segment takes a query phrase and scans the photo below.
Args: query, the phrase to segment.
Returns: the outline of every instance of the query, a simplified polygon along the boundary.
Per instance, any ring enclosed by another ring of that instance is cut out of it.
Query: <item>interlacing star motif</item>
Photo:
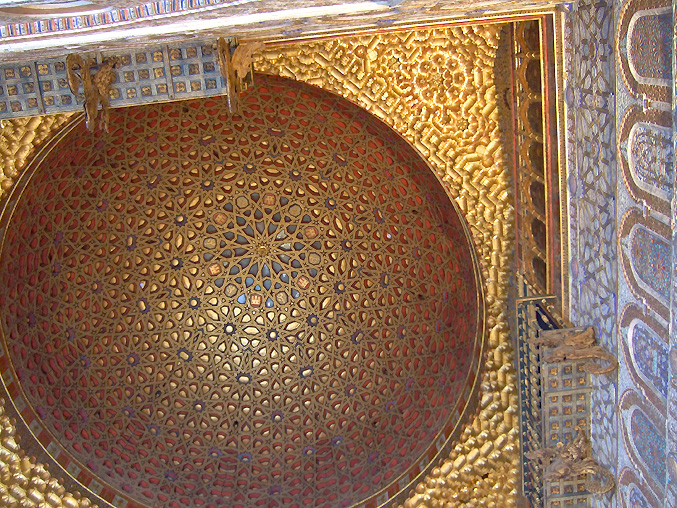
[[[231,115],[224,104],[211,100],[155,105],[112,112],[109,134],[92,139],[82,126],[67,136],[36,170],[16,208],[2,251],[0,293],[9,312],[3,324],[9,352],[30,405],[67,452],[123,496],[139,503],[177,508],[230,499],[236,505],[252,493],[278,506],[334,506],[367,498],[408,471],[458,417],[454,406],[465,389],[479,325],[474,264],[462,220],[435,175],[409,145],[373,117],[335,95],[280,78],[263,77],[242,101],[243,116]],[[341,492],[347,481],[352,492]]]

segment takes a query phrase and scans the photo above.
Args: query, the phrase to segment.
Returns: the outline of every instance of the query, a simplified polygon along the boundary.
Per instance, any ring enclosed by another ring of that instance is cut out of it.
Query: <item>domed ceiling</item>
[[[460,421],[476,378],[483,328],[483,305],[474,256],[465,225],[441,183],[418,154],[388,127],[356,106],[325,91],[280,78],[259,75],[257,86],[244,97],[242,115],[229,115],[225,100],[200,100],[115,110],[108,134],[89,134],[81,122],[63,134],[35,161],[18,184],[4,212],[0,291],[3,339],[2,376],[22,417],[48,453],[85,485],[100,481],[116,506],[208,507],[283,506],[347,506],[383,502],[403,488],[430,464]]]

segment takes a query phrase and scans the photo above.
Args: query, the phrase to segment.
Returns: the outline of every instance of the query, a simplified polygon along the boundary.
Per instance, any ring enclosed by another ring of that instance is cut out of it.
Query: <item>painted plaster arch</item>
[[[620,503],[623,508],[648,508],[659,505],[658,499],[643,479],[639,478],[635,471],[632,468],[626,467],[621,471],[619,478],[619,482]]]
[[[665,432],[664,419],[648,406],[644,402],[639,394],[633,390],[628,390],[623,395],[620,402],[622,423],[621,427],[626,449],[633,464],[640,470],[650,489],[656,497],[662,498],[667,474],[667,462]]]
[[[630,209],[622,219],[619,236],[619,250],[621,254],[623,271],[627,282],[632,292],[664,320],[669,320],[669,306],[671,275],[671,246],[667,239],[670,235],[670,227],[650,216],[643,216],[638,209]]]
[[[661,413],[665,414],[668,388],[669,355],[667,342],[668,332],[659,322],[644,312],[635,304],[630,304],[624,310],[620,321],[621,332],[627,339],[621,342],[626,365],[634,381],[649,400]]]
[[[670,83],[671,47],[670,49],[672,19],[670,6],[661,8],[645,9],[635,12],[630,20],[626,45],[628,53],[628,64],[633,75],[638,83],[668,87]]]
[[[669,223],[671,215],[670,203],[673,187],[674,167],[674,151],[672,141],[671,116],[668,112],[653,110],[644,110],[634,105],[625,113],[619,130],[618,149],[623,178],[630,195],[637,201],[645,203],[662,216],[663,222]]]
[[[671,17],[672,5],[669,0],[658,0],[652,9],[642,9],[644,3],[639,0],[631,0],[624,5],[618,21],[617,40],[617,50],[623,80],[630,92],[636,96],[644,94],[650,99],[667,103],[671,102],[670,77],[665,78],[666,68],[671,67],[672,55],[671,43],[672,39],[672,30],[666,30],[667,26],[671,26]],[[640,63],[646,61],[647,51],[653,56],[648,60],[654,63],[653,67]]]

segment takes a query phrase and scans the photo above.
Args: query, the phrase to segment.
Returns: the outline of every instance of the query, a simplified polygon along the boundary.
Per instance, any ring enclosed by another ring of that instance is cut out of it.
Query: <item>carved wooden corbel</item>
[[[222,37],[218,39],[217,48],[220,70],[226,86],[226,90],[229,108],[231,112],[239,110],[239,94],[244,91],[254,83],[253,78],[253,54],[263,48],[264,44],[255,42],[256,43],[237,44],[236,39],[228,41]]]
[[[76,97],[82,83],[84,95],[84,107],[86,118],[86,125],[89,131],[94,131],[100,104],[102,112],[99,126],[108,132],[110,100],[110,88],[116,77],[115,68],[119,63],[119,58],[115,57],[106,59],[98,65],[95,59],[91,58],[84,60],[79,54],[69,54],[66,59],[66,64],[69,88]],[[92,67],[97,67],[96,72],[92,74]]]
[[[543,355],[542,360],[548,363],[556,363],[567,361],[589,359],[583,366],[584,371],[591,374],[605,374],[617,370],[618,362],[615,356],[596,344],[594,327],[590,327],[569,328],[541,331],[539,336],[530,338],[528,342],[535,346],[540,346],[549,348]],[[598,364],[597,360],[609,363],[605,366]]]
[[[559,443],[554,447],[548,447],[532,452],[527,452],[526,457],[531,460],[537,460],[543,471],[544,480],[549,481],[566,480],[581,475],[587,475],[585,484],[588,491],[594,494],[604,494],[615,488],[615,478],[608,470],[597,463],[591,456],[591,447],[587,435],[577,426],[578,433],[575,439],[567,443]]]

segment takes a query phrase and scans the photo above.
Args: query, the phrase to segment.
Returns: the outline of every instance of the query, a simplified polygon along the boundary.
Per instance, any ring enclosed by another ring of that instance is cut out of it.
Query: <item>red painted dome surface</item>
[[[4,344],[3,378],[22,416],[52,456],[90,489],[117,506],[208,507],[340,507],[391,497],[429,463],[458,422],[476,375],[482,325],[474,258],[461,217],[424,160],[392,130],[353,104],[319,89],[264,75],[244,99],[242,115],[229,115],[224,100],[199,100],[114,110],[109,134],[92,135],[79,123],[31,166],[5,211],[0,290]]]

